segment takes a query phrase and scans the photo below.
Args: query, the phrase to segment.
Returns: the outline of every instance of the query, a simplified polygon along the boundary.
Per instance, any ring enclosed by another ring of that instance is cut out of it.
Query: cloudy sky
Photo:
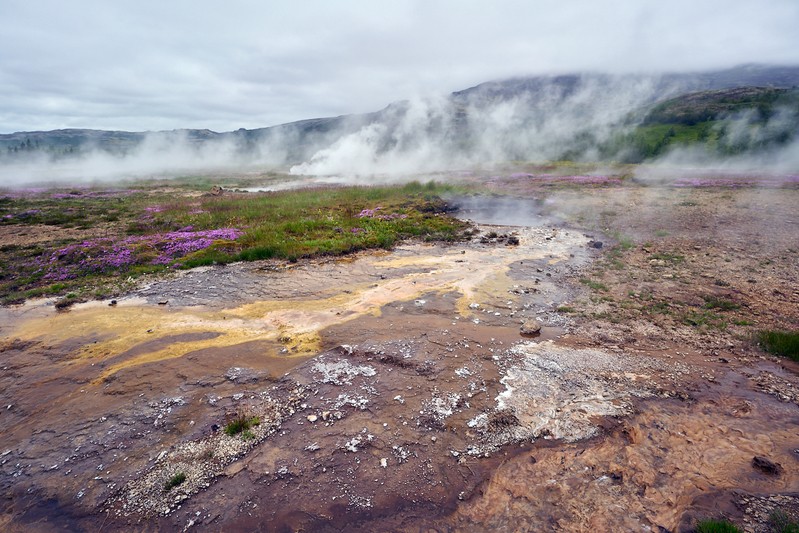
[[[303,0],[299,1],[189,0],[1,0],[0,5],[0,132],[64,128],[143,130],[207,128],[217,131],[261,127],[300,119],[376,110],[393,101],[419,95],[442,94],[501,77],[582,70],[625,71],[691,70],[731,66],[747,62],[799,64],[799,0],[495,0],[491,2],[463,0]]]

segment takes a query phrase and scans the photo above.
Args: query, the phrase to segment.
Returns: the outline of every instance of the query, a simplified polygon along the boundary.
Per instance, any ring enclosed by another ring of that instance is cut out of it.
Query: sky
[[[491,2],[464,0],[304,0],[300,1],[114,0],[1,0],[0,5],[0,133],[68,128],[85,128],[135,131],[207,128],[216,131],[263,127],[302,119],[374,111],[394,101],[461,90],[489,80],[518,76],[584,71],[653,72],[724,68],[744,63],[799,64],[799,0],[495,0]]]

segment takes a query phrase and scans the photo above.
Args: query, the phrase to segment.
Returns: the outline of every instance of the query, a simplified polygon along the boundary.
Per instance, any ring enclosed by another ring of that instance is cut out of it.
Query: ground
[[[363,252],[341,259],[242,263],[189,270],[141,285],[120,299],[78,305],[58,313],[46,299],[0,310],[2,422],[0,481],[5,497],[0,524],[9,531],[91,530],[438,531],[691,531],[698,519],[727,517],[748,531],[769,531],[767,522],[774,509],[799,519],[799,364],[765,354],[753,338],[759,329],[799,330],[799,189],[788,187],[696,183],[688,188],[637,180],[536,180],[526,174],[508,173],[488,179],[489,188],[517,199],[481,197],[476,207],[462,198],[451,200],[473,210],[480,232],[468,242],[450,244],[406,243],[391,251]],[[250,429],[229,435],[230,421],[251,420]],[[754,468],[753,458],[763,457],[780,468]],[[520,326],[541,325],[539,335],[522,336]]]

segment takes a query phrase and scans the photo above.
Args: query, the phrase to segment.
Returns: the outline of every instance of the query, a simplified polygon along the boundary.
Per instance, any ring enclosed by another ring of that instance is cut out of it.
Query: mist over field
[[[6,187],[38,182],[85,182],[198,173],[279,171],[297,175],[385,181],[426,172],[483,167],[509,161],[645,162],[659,166],[788,172],[799,169],[799,99],[794,89],[772,88],[738,89],[736,85],[764,81],[785,86],[799,79],[799,70],[752,67],[724,73],[672,75],[595,75],[543,76],[490,82],[447,95],[420,97],[397,102],[372,113],[302,121],[273,127],[218,133],[202,130],[133,133],[69,130],[0,136],[0,178]],[[787,72],[787,81],[778,77]]]

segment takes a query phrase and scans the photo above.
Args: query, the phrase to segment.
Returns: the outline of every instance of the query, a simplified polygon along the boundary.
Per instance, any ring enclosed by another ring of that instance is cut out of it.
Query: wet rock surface
[[[764,326],[796,324],[796,263],[788,250],[794,216],[786,206],[782,228],[768,235],[770,262],[755,276],[749,270],[766,258],[745,229],[733,233],[737,218],[753,216],[738,195],[728,202],[709,202],[703,214],[685,213],[669,225],[695,234],[664,237],[619,251],[610,239],[600,235],[549,224],[525,229],[483,226],[471,242],[453,245],[410,244],[385,252],[296,264],[252,263],[192,270],[145,286],[116,303],[81,304],[64,314],[42,304],[2,310],[0,415],[7,430],[0,437],[0,485],[6,495],[0,522],[4,530],[362,530],[437,530],[690,531],[698,518],[728,516],[750,531],[762,531],[775,509],[794,517],[799,486],[799,418],[797,364],[767,356],[745,337],[744,310]],[[635,191],[601,191],[605,206],[634,201],[639,214],[653,208]],[[629,225],[635,232],[655,231],[663,221],[654,219]],[[716,254],[726,246],[739,251],[729,263]],[[537,337],[522,336],[531,324],[540,327]],[[714,308],[722,298],[739,307]],[[709,324],[726,317],[725,329]]]

